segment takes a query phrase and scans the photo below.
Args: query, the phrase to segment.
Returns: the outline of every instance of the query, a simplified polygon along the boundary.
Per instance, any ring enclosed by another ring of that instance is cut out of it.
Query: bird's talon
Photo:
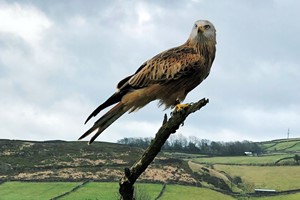
[[[174,112],[179,112],[185,109],[191,105],[189,104],[177,104],[175,107]]]

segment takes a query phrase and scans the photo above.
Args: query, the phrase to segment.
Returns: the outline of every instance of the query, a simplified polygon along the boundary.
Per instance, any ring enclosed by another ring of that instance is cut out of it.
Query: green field
[[[201,200],[215,200],[219,199],[226,200],[230,200],[234,199],[233,197],[208,189],[189,186],[173,185],[167,185],[166,189],[163,196],[162,196],[161,200],[196,200],[194,199]]]
[[[296,172],[299,168],[287,168],[283,166],[270,170],[269,167],[249,166],[230,166],[230,170],[226,169],[227,166],[216,165],[217,169],[227,170],[228,172],[245,177],[249,181],[255,181],[260,188],[271,188],[279,190],[291,189],[292,187],[299,188],[299,176]],[[7,182],[0,185],[0,200],[36,200],[51,199],[71,190],[82,183],[76,182],[44,182],[40,183],[32,182]],[[175,185],[167,185],[164,194],[160,199],[163,200],[179,200],[183,199],[190,200],[209,200],[220,199],[225,200],[236,199],[232,197],[209,189],[189,186]],[[96,200],[100,199],[111,200],[118,199],[118,183],[114,182],[91,182],[86,184],[82,187],[66,196],[59,198],[59,200],[74,199]],[[135,186],[135,189],[141,198],[146,200],[155,199],[162,188],[162,184],[152,184],[140,183]],[[292,194],[265,197],[245,197],[246,199],[261,200],[279,200],[283,199],[288,200],[296,200],[300,199],[300,193]],[[290,172],[286,173],[282,176],[276,176],[283,172]],[[273,171],[275,175],[269,174],[270,171]],[[293,173],[297,176],[291,178]],[[244,199],[242,196],[237,199]],[[268,181],[269,178],[271,182]]]
[[[118,183],[114,182],[91,182],[84,185],[84,186],[73,192],[59,199],[65,200],[82,199],[108,199],[118,199]]]
[[[67,191],[69,191],[73,188],[82,183],[77,182],[46,182],[48,183],[40,182],[7,182],[0,185],[0,200],[34,200],[44,200],[42,199],[48,200],[54,197],[62,194]]]
[[[119,186],[117,182],[92,182],[85,185],[79,189],[64,197],[59,199],[65,200],[82,199],[117,199],[119,198],[119,194],[118,192]],[[162,188],[162,184],[147,184],[140,183],[136,184],[135,189],[137,193],[137,195],[141,195],[149,197],[151,199],[155,199],[158,195]]]
[[[296,151],[300,152],[300,142],[298,142],[298,143],[291,147],[285,150],[288,151]]]
[[[51,199],[71,190],[81,183],[57,182],[38,183],[30,182],[7,182],[0,185],[0,200],[35,200]],[[74,200],[78,199],[91,200],[103,199],[108,200],[114,200],[119,198],[118,189],[118,183],[114,182],[91,182],[84,185],[77,190],[63,197],[59,198],[59,200]],[[188,200],[201,199],[207,200],[222,199],[226,200],[235,199],[230,196],[208,189],[190,186],[174,185],[167,185],[164,195],[159,199],[164,200],[179,200],[184,199]],[[162,184],[145,184],[139,183],[134,187],[139,198],[145,200],[151,200],[157,197],[162,188]]]
[[[276,145],[278,143],[270,141],[269,142],[265,142],[260,144],[264,149],[266,149]]]
[[[277,143],[277,144],[266,149],[268,151],[279,151],[288,150],[295,145],[299,144],[299,141],[291,141],[287,142]],[[295,149],[295,150],[299,150],[297,149],[299,148]]]
[[[215,164],[229,164],[248,165],[274,165],[274,163],[278,160],[287,157],[291,157],[295,155],[293,154],[281,154],[277,155],[257,156],[243,156],[223,157],[207,157],[191,159],[196,163]]]
[[[7,182],[0,185],[0,200],[35,200],[51,199],[71,190],[82,183],[78,182],[27,182]],[[167,185],[163,195],[160,200],[202,200],[213,200],[217,199],[228,200],[232,200],[236,198],[209,189],[189,186],[177,185]],[[66,196],[57,199],[62,200],[70,199],[75,200],[80,199],[87,200],[98,200],[102,199],[109,200],[114,200],[119,198],[118,189],[118,183],[114,182],[91,182],[82,186],[82,187]],[[139,199],[146,200],[151,200],[157,197],[162,188],[162,184],[153,184],[139,183],[134,187],[138,194]],[[283,199],[288,200],[296,200],[300,199],[300,192],[295,194],[281,195],[269,197],[242,197],[237,199],[270,200],[279,200]],[[281,185],[288,184],[288,181],[283,181]]]
[[[299,138],[295,138],[291,139],[286,139],[270,141],[265,142],[261,142],[260,144],[265,150],[270,152],[271,151],[275,152],[276,151],[288,152],[291,151],[300,151],[300,142]]]
[[[135,187],[135,191],[137,192],[137,196],[141,198],[144,196],[145,198],[142,199],[148,199],[149,197],[149,200],[151,199],[155,199],[159,194],[162,189],[163,185],[161,184],[154,184],[142,183],[138,183]]]
[[[245,166],[223,165],[214,165],[214,168],[219,171],[224,171],[232,177],[238,176],[242,178],[242,180],[254,184],[255,188],[262,188],[275,189],[278,191],[297,189],[299,189],[300,185],[300,166]]]
[[[264,197],[251,197],[250,200],[299,200],[300,198],[300,193],[296,193],[294,194],[280,195],[276,196]]]

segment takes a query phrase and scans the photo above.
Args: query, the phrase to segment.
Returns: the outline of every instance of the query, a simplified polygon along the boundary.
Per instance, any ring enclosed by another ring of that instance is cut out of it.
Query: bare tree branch
[[[167,115],[165,114],[162,126],[160,128],[156,134],[155,138],[153,140],[142,156],[136,162],[131,168],[125,168],[125,175],[120,179],[119,184],[119,191],[122,200],[133,200],[134,187],[133,186],[135,182],[138,178],[146,169],[155,158],[160,151],[165,142],[171,134],[176,132],[176,131],[184,121],[188,115],[199,110],[209,102],[209,100],[204,98],[195,103],[191,104],[190,106],[181,111],[177,112],[171,113],[171,117],[167,120]]]

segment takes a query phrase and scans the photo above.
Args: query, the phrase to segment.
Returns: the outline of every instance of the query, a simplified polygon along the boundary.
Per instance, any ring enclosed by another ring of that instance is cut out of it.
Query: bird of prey
[[[185,98],[187,94],[197,86],[208,76],[215,57],[216,47],[216,31],[214,25],[210,22],[206,20],[197,20],[194,24],[188,40],[182,45],[162,52],[142,64],[135,73],[121,80],[117,85],[117,91],[91,113],[88,117],[85,123],[87,123],[91,118],[96,116],[100,111],[115,104],[117,104],[95,122],[93,126],[80,137],[79,140],[94,132],[96,134],[89,140],[89,145],[109,126],[116,120],[126,112],[131,112],[136,111],[146,105],[151,101],[158,100],[160,105],[165,105],[166,108],[173,107],[179,104],[178,109],[180,109],[180,104]]]

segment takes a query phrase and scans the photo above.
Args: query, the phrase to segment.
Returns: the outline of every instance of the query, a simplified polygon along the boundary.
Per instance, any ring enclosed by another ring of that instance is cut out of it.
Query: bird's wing
[[[183,46],[173,48],[163,52],[157,55],[151,59],[142,64],[134,74],[125,78],[118,83],[117,87],[118,91],[114,94],[106,101],[95,109],[90,115],[87,119],[85,123],[91,118],[95,116],[102,110],[107,107],[120,101],[123,96],[129,91],[141,88],[146,87],[153,84],[159,83],[161,84],[171,80],[175,80],[181,77],[195,72],[195,68],[200,65],[204,63],[204,58],[192,48],[187,46],[181,45]]]
[[[163,83],[170,80],[174,80],[178,79],[183,76],[187,75],[194,72],[198,66],[204,63],[204,58],[199,55],[193,48],[185,46],[181,46],[163,52],[159,54],[151,59],[147,61],[138,69],[134,75],[127,77],[119,82],[117,88],[121,90],[129,87],[134,89],[146,87],[153,84],[159,83]]]

